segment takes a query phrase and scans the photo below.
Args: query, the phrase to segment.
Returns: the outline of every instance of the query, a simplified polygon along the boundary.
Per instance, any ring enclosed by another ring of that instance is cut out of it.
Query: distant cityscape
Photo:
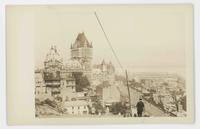
[[[50,46],[49,51],[47,52],[43,67],[35,69],[35,115],[37,118],[54,117],[138,117],[137,112],[137,104],[139,100],[142,100],[144,104],[144,111],[141,117],[183,117],[187,116],[185,80],[184,78],[176,74],[162,73],[154,73],[142,72],[132,73],[132,76],[128,79],[124,76],[116,74],[116,69],[113,63],[108,60],[103,60],[97,64],[93,64],[93,44],[88,41],[84,32],[78,34],[74,43],[69,46],[71,53],[71,58],[67,62],[63,62],[62,56],[56,46]]]

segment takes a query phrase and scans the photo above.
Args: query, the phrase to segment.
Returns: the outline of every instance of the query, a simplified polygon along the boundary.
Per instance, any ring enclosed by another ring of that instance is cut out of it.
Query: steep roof
[[[89,43],[84,33],[84,32],[80,33],[79,33],[75,41],[75,43],[71,46],[71,50],[73,48],[78,48],[85,47],[92,48],[92,43]]]

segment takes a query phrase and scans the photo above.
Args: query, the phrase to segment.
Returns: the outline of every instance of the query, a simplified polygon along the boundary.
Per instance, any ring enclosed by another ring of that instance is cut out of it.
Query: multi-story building
[[[83,73],[87,76],[89,80],[91,80],[92,68],[92,51],[93,47],[91,42],[90,44],[86,37],[84,33],[84,32],[80,33],[79,33],[75,41],[71,46],[71,59],[73,60],[77,60],[81,65],[83,69]]]
[[[46,72],[54,72],[61,71],[63,65],[63,61],[61,55],[59,54],[57,49],[56,46],[51,46],[50,50],[49,51],[46,56],[44,63],[44,68]]]
[[[65,101],[71,101],[71,99],[75,97],[76,93],[76,87],[75,80],[71,72],[69,72],[65,69],[64,68],[61,72],[61,77],[60,84],[61,82],[60,93],[60,97],[62,97],[62,100]]]
[[[113,103],[120,102],[122,98],[121,98],[122,96],[120,95],[122,95],[118,84],[112,84],[112,85],[107,81],[108,82],[104,82],[96,87],[96,94],[100,99],[102,103],[102,104],[104,107],[108,107],[112,105]]]
[[[52,46],[46,56],[46,58],[44,62],[44,69],[35,71],[35,75],[36,91],[35,89],[36,97],[42,96],[40,95],[42,94],[47,94],[48,92],[49,98],[56,97],[58,96],[62,98],[63,101],[70,101],[71,99],[76,97],[76,81],[75,76],[77,76],[76,74],[80,75],[81,76],[84,72],[84,68],[82,64],[80,63],[78,59],[74,58],[71,59],[67,61],[67,62],[64,66],[62,60],[62,59],[55,46]]]
[[[94,83],[97,82],[101,83],[105,81],[109,81],[110,83],[114,82],[115,78],[115,70],[114,65],[110,62],[111,63],[107,63],[103,60],[101,64],[94,65],[93,68],[93,73],[92,80]]]
[[[51,92],[51,96],[58,96],[56,95],[60,94],[60,87],[61,83],[60,82],[61,78],[60,74],[63,66],[62,61],[62,59],[55,46],[52,46],[48,53],[47,52],[46,58],[44,62],[44,79],[47,90]]]
[[[102,94],[103,92],[102,98],[103,106],[108,107],[112,105],[114,103],[122,101],[121,100],[121,95],[120,90],[115,86],[117,85],[110,85],[112,86],[104,87],[103,90]]]
[[[43,76],[43,70],[37,69],[35,71],[35,87],[36,85],[35,90],[36,99],[40,100],[41,101],[46,100],[44,99],[49,98],[51,97],[51,93],[50,92],[46,87]]]
[[[66,101],[64,104],[64,113],[68,114],[79,115],[88,114],[89,112],[89,108],[88,110],[89,103],[85,101]]]

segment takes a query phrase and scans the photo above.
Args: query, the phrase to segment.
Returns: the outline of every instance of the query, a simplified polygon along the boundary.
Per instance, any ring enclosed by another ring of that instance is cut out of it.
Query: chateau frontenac
[[[36,91],[35,89],[36,98],[43,100],[48,99],[46,98],[52,99],[56,97],[61,97],[63,101],[67,100],[70,100],[77,99],[77,94],[82,94],[83,98],[88,92],[88,88],[96,88],[94,87],[104,81],[110,81],[111,84],[114,80],[115,74],[115,70],[114,66],[110,61],[107,65],[103,59],[102,63],[93,65],[92,63],[93,55],[93,47],[92,43],[88,41],[83,31],[82,33],[81,33],[79,33],[74,43],[70,45],[71,53],[71,58],[65,62],[64,63],[62,57],[56,47],[57,46],[51,46],[50,50],[49,51],[46,55],[46,57],[44,61],[44,67],[40,69],[35,69],[35,73]],[[88,82],[86,87],[79,86],[79,88],[81,87],[82,92],[78,92],[78,82],[82,79],[80,78],[85,78],[84,82]],[[87,97],[84,98],[87,99]]]
[[[75,60],[79,62],[81,67],[82,67],[82,72],[90,79],[91,79],[92,67],[92,51],[93,47],[91,42],[90,44],[86,37],[84,33],[84,32],[80,33],[79,33],[76,39],[74,44],[71,45],[71,60]]]

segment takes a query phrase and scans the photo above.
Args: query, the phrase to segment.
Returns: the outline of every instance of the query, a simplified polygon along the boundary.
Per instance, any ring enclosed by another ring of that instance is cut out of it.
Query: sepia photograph
[[[17,79],[16,84],[19,89],[15,91],[12,89],[14,82],[8,82],[8,96],[10,93],[8,107],[10,108],[15,104],[14,100],[16,96],[24,99],[17,103],[25,103],[30,108],[24,110],[30,117],[36,121],[53,119],[78,118],[101,119],[134,119],[150,121],[154,119],[163,119],[179,121],[193,121],[193,58],[192,5],[187,4],[183,5],[63,5],[7,6],[6,13],[8,52],[10,59],[10,67],[15,64]],[[17,108],[16,111],[11,111],[10,120],[14,121],[20,116]],[[11,61],[11,56],[16,52],[15,59]],[[12,72],[12,67],[8,71]],[[16,117],[12,117],[15,113]],[[20,73],[21,70],[25,72]]]
[[[184,29],[184,25],[177,25],[185,17],[180,15],[172,16],[168,15],[156,22],[153,20],[149,21],[150,16],[138,15],[133,12],[128,12],[125,14],[118,12],[106,12],[102,11],[96,12],[68,12],[64,13],[64,8],[47,6],[42,8],[43,14],[39,14],[42,18],[38,19],[39,32],[44,32],[39,40],[35,50],[36,59],[35,80],[35,113],[36,117],[70,117],[74,116],[101,117],[154,117],[158,116],[167,117],[185,117],[187,114],[185,82],[185,58],[183,34],[179,32]],[[161,33],[168,30],[171,33],[165,37],[155,40],[156,33]],[[163,28],[154,30],[154,34],[150,34],[151,28],[154,24]],[[168,25],[163,23],[159,25],[158,22],[163,22],[170,17]],[[144,51],[138,49],[146,46],[150,47]],[[156,18],[160,14],[151,14]],[[143,28],[147,32],[141,32]],[[147,39],[138,38],[142,36]],[[163,43],[164,47],[158,45]],[[146,28],[140,26],[142,26],[149,26]],[[137,22],[141,22],[138,26]],[[170,28],[166,27],[170,25]]]

